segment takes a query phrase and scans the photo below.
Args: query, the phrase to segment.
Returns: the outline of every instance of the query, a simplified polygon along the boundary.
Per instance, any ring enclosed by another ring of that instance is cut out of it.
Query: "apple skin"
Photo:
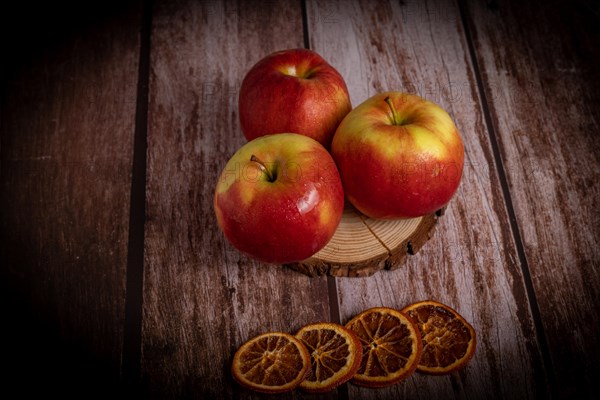
[[[306,136],[290,133],[282,133],[260,137],[248,142],[235,153],[226,165],[217,183],[214,198],[214,208],[218,224],[226,237],[237,249],[261,261],[282,264],[296,262],[310,257],[328,243],[340,223],[344,205],[344,193],[337,167],[328,151],[316,141]],[[275,181],[270,181],[267,173],[262,168],[264,164]],[[250,161],[253,155],[262,162]]]
[[[285,132],[299,133],[314,138],[329,150],[332,138],[338,125],[351,109],[351,105],[346,84],[339,72],[314,51],[303,49],[292,49],[272,53],[255,64],[246,75],[242,83],[239,96],[239,111],[242,130],[248,141],[263,135]]]
[[[399,92],[386,92],[371,97],[351,111],[340,124],[333,139],[331,152],[338,166],[347,198],[359,211],[372,218],[389,219],[419,217],[435,212],[447,204],[455,193],[461,180],[464,161],[464,146],[458,130],[447,112],[437,105],[418,96]],[[386,101],[388,96],[395,109],[396,125],[394,125],[392,110]]]

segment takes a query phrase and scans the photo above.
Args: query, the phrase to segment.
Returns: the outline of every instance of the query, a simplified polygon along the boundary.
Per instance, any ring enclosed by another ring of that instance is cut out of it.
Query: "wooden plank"
[[[335,65],[346,79],[354,107],[376,93],[387,90],[400,90],[418,94],[441,105],[450,113],[462,134],[466,149],[466,163],[462,184],[431,240],[399,270],[362,279],[338,279],[341,320],[346,321],[364,309],[380,305],[401,308],[416,301],[432,298],[454,307],[472,323],[478,333],[478,348],[473,359],[464,371],[443,377],[433,377],[416,374],[403,383],[387,389],[368,390],[349,385],[349,398],[523,398],[546,396],[546,378],[515,243],[512,236],[487,130],[483,118],[477,87],[458,8],[453,2],[389,2],[309,1],[307,5],[310,46]]]
[[[157,4],[153,18],[148,149],[147,213],[142,350],[142,381],[151,398],[229,398],[250,395],[233,382],[229,369],[234,352],[243,342],[260,333],[275,330],[293,332],[306,323],[329,319],[329,311],[326,278],[313,279],[279,266],[260,264],[241,254],[228,244],[217,226],[212,204],[215,185],[219,175],[229,158],[245,141],[239,126],[237,107],[239,87],[245,74],[256,61],[274,51],[303,45],[301,8],[299,2],[248,3],[179,1]],[[299,396],[296,390],[289,397]]]
[[[2,42],[17,40],[20,45],[8,45],[5,57],[0,114],[1,148],[1,202],[2,214],[0,239],[3,330],[5,343],[3,354],[5,391],[24,397],[38,393],[65,396],[84,393],[107,397],[120,386],[125,298],[131,162],[135,115],[139,42],[139,13],[137,7],[122,7],[117,15],[107,4],[90,12],[54,4],[50,7],[16,9],[10,16],[11,33],[2,30]]]
[[[600,85],[598,16],[578,2],[571,4],[556,2],[531,2],[515,5],[507,1],[495,2],[493,8],[474,1],[469,3],[468,17],[482,74],[483,87],[490,104],[490,119],[496,135],[519,230],[537,299],[560,398],[598,398],[600,394],[597,384],[600,371],[600,344],[598,333],[600,322],[600,228],[600,157]]]

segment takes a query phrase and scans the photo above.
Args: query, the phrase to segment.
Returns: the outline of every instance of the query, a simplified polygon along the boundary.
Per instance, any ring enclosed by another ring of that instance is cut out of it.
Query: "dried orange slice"
[[[464,367],[474,354],[476,346],[476,334],[472,326],[457,312],[451,308],[438,302],[429,300],[416,303],[401,310],[411,317],[420,330],[423,343],[423,353],[417,369],[425,373],[437,375],[450,373]]]
[[[418,329],[406,315],[394,309],[383,307],[366,310],[349,321],[345,326],[355,332],[361,342],[363,350],[363,355],[360,367],[352,380],[357,385],[376,388],[390,386],[409,376],[416,369],[422,349],[421,339]]]
[[[234,356],[232,366],[232,374],[236,381],[244,387],[263,393],[279,393],[291,390],[298,386],[305,378],[310,368],[310,357],[305,347],[300,341],[290,334],[278,332],[272,332],[260,335],[244,343],[237,351]]]
[[[295,337],[301,340],[308,350],[311,357],[311,371],[305,380],[300,384],[300,388],[312,393],[320,393],[329,391],[351,379],[359,367],[362,356],[362,347],[358,338],[353,332],[338,324],[332,323],[316,323],[307,325],[299,330]]]

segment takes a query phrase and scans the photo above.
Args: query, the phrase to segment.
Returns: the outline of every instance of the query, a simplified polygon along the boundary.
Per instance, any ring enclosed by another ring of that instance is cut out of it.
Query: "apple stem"
[[[392,117],[392,121],[393,125],[400,125],[396,113],[393,103],[390,97],[388,95],[384,100],[388,105],[391,111]]]
[[[265,165],[264,162],[254,155],[251,155],[250,161],[252,162],[256,162],[261,170],[262,171],[267,175],[267,178],[269,182],[273,182],[274,181],[274,177],[273,175],[268,169]]]

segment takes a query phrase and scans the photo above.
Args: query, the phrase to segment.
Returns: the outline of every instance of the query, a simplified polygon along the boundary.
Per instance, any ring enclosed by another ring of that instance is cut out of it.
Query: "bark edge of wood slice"
[[[407,256],[416,254],[429,239],[433,236],[438,219],[444,214],[446,207],[426,216],[408,219],[386,220],[371,219],[359,212],[352,206],[347,204],[339,226],[331,240],[324,248],[308,259],[296,263],[286,264],[287,267],[312,277],[326,275],[338,277],[366,277],[382,270],[396,270],[403,262]]]

